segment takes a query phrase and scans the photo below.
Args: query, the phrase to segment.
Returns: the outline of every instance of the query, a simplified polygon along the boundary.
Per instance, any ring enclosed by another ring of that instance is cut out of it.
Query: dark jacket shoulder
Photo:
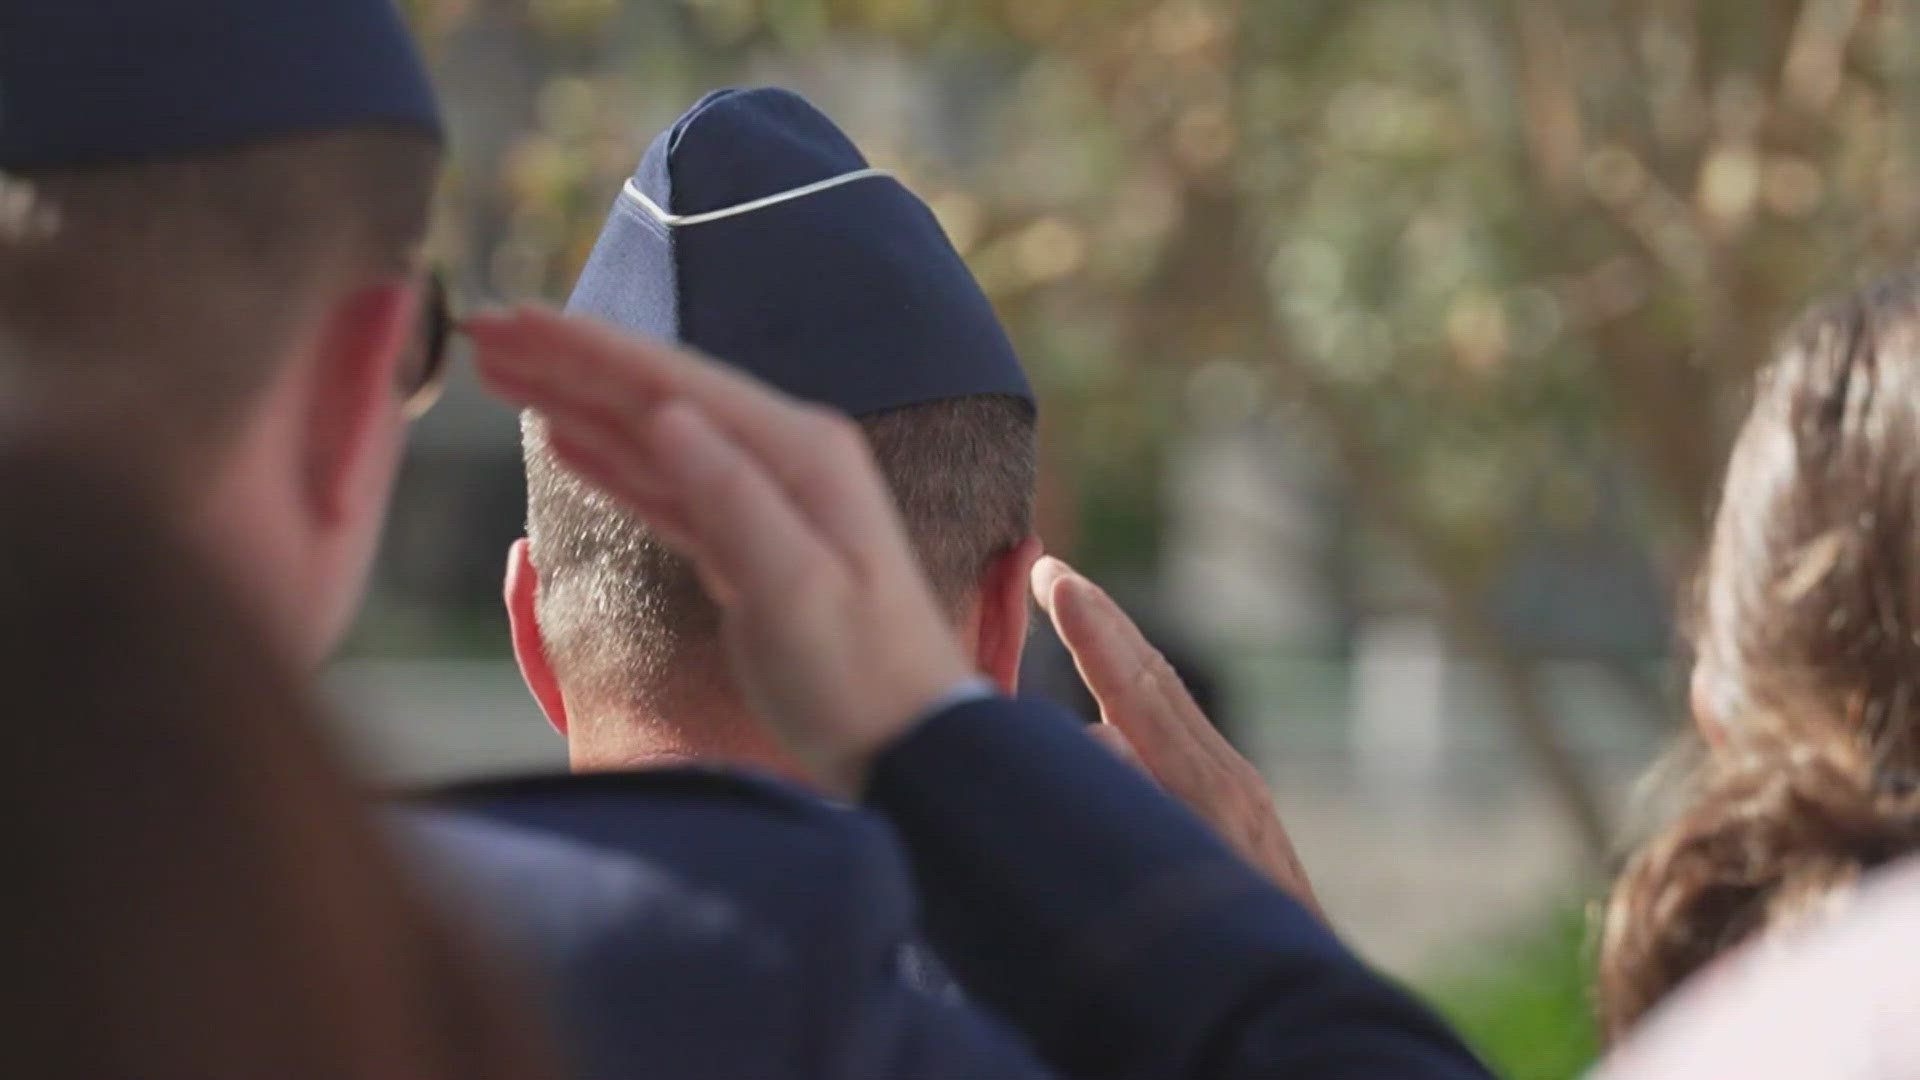
[[[566,839],[610,857],[624,857],[670,872],[689,885],[721,894],[774,926],[816,933],[833,924],[866,935],[908,935],[915,919],[913,893],[901,852],[889,826],[867,811],[833,803],[785,781],[744,771],[697,767],[672,767],[629,772],[533,776],[474,782],[438,789],[414,800],[414,805]]]
[[[587,1076],[825,1078],[1038,1076],[1042,1071],[1022,1042],[993,1019],[928,988],[917,943],[914,896],[892,830],[868,812],[833,804],[779,780],[689,767],[634,773],[519,778],[460,785],[417,796],[399,811],[401,823],[450,899],[522,958],[553,997],[556,1015]]]

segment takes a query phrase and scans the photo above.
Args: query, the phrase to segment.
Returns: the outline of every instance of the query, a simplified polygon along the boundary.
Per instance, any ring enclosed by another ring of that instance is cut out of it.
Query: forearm
[[[934,941],[971,991],[1013,1021],[1057,1067],[1072,1074],[1120,1077],[1254,1076],[1284,1069],[1286,1076],[1477,1077],[1485,1074],[1445,1028],[1399,991],[1372,974],[1307,911],[1233,856],[1191,815],[1043,706],[993,699],[958,705],[925,722],[889,749],[875,764],[868,801],[893,821],[910,851]]]

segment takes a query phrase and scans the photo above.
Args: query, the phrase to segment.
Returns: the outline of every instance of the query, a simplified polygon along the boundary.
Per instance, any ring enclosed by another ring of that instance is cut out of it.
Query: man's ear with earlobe
[[[369,490],[384,493],[391,479],[393,444],[401,419],[397,372],[405,350],[414,346],[419,290],[408,283],[396,281],[360,288],[338,298],[323,315],[314,339],[306,407],[307,419],[303,452],[304,488],[310,514],[322,526],[338,526],[362,510]]]
[[[1033,566],[1044,552],[1039,537],[1029,536],[1018,544],[1008,549],[989,563],[983,577],[974,651],[977,669],[1009,695],[1017,691],[1020,665],[1028,633],[1031,612],[1028,583]]]
[[[551,725],[563,736],[568,735],[569,727],[564,697],[548,656],[536,613],[538,586],[537,572],[531,560],[528,539],[520,538],[511,545],[506,572],[504,597],[510,624],[513,651],[524,680]]]

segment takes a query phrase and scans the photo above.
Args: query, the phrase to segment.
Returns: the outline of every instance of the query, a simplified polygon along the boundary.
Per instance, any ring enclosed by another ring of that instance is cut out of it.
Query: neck
[[[570,767],[576,772],[628,771],[697,764],[762,772],[804,784],[805,776],[798,764],[765,726],[741,709],[675,709],[670,716],[638,710],[614,710],[577,718],[569,735]]]

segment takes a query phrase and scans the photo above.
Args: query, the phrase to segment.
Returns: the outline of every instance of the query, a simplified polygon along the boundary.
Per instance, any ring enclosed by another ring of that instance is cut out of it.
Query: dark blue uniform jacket
[[[1313,916],[1236,858],[1195,818],[1045,705],[994,699],[962,704],[924,722],[880,759],[863,809],[842,809],[773,780],[688,769],[499,782],[456,789],[412,821],[478,916],[507,935],[554,992],[561,1026],[585,1076],[721,1080],[973,1078],[1480,1078],[1487,1074],[1451,1033],[1413,1000],[1368,970]],[[966,990],[966,1001],[940,989],[941,973],[913,948],[923,933]]]

